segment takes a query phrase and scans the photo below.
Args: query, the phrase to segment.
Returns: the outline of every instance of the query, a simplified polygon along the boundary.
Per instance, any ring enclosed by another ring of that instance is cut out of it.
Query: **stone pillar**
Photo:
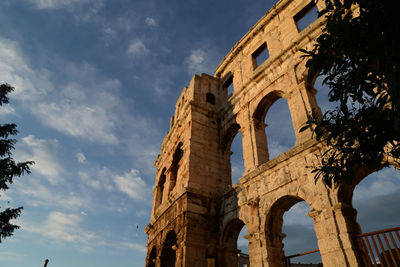
[[[263,259],[266,255],[265,246],[263,246],[263,242],[265,245],[265,240],[264,235],[261,234],[257,232],[249,234],[245,237],[247,238],[249,243],[248,242],[249,256],[250,266],[263,266]]]
[[[349,266],[353,267],[360,266],[365,266],[362,262],[361,254],[358,248],[356,237],[361,232],[355,221],[356,210],[350,206],[343,203],[338,203],[328,208],[321,211],[313,211],[308,214],[314,221],[315,230],[318,240],[318,244],[322,260],[324,267],[345,266]]]
[[[292,120],[293,126],[296,136],[296,144],[302,143],[302,142],[310,139],[312,135],[311,129],[309,129],[300,133],[299,131],[305,124],[308,119],[308,115],[311,115],[313,108],[320,112],[319,108],[316,106],[315,95],[314,97],[315,91],[314,89],[314,93],[307,89],[306,84],[304,81],[298,85],[292,92],[291,96],[288,100],[288,104]]]
[[[255,154],[254,156],[255,145],[253,140],[253,136],[250,125],[241,126],[240,131],[242,135],[242,144],[243,154],[245,169],[244,174],[245,174],[252,170],[256,167]]]
[[[252,129],[253,131],[251,133],[253,141],[254,146],[253,147],[253,152],[255,160],[255,166],[258,166],[268,161],[269,160],[269,156],[267,138],[265,130],[266,124],[262,121],[254,120],[254,119],[250,121],[249,125]]]

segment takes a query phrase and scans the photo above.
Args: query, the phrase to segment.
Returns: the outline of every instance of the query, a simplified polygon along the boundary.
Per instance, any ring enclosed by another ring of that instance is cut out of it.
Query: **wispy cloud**
[[[45,69],[39,71],[31,69],[28,59],[24,57],[16,43],[5,39],[0,39],[0,81],[9,83],[17,89],[12,95],[16,100],[24,102],[24,108],[28,108],[42,123],[65,134],[105,144],[114,144],[118,142],[115,131],[120,125],[119,114],[123,106],[117,92],[120,87],[120,81],[113,79],[104,79],[95,67],[85,62],[81,64],[64,63],[65,67],[65,75],[71,82],[65,84],[61,82],[57,84],[57,91],[53,84],[52,73]]]
[[[26,205],[36,207],[49,207],[61,209],[66,210],[79,210],[83,208],[88,208],[90,205],[90,199],[86,196],[79,195],[74,192],[62,191],[43,185],[40,181],[39,177],[30,177],[32,178],[23,182],[17,182],[15,186],[16,193],[23,198]]]
[[[358,185],[356,187],[354,191],[354,202],[359,202],[360,203],[366,200],[373,199],[373,198],[392,194],[392,193],[399,192],[400,188],[400,178],[399,171],[393,167],[385,168],[379,171],[374,173],[367,177]]]
[[[115,175],[107,168],[103,166],[100,170],[96,171],[96,169],[91,169],[89,172],[87,169],[79,171],[78,174],[82,183],[92,188],[97,190],[114,191],[114,186],[112,181],[112,177]]]
[[[154,18],[148,17],[145,18],[145,22],[148,26],[153,27],[154,27],[158,26],[157,22]]]
[[[42,9],[57,9],[66,7],[71,6],[76,4],[88,2],[88,0],[32,0],[32,1],[36,6],[37,8]]]
[[[16,111],[15,111],[14,107],[8,104],[1,106],[0,109],[0,116],[16,115]]]
[[[22,138],[22,145],[20,146],[24,152],[19,152],[18,157],[23,157],[22,161],[28,160],[32,160],[36,163],[31,167],[33,171],[36,171],[47,179],[47,181],[54,185],[63,182],[63,179],[60,174],[63,172],[63,167],[60,163],[58,159],[57,152],[59,145],[58,140],[48,140],[37,138],[33,135],[29,135]]]
[[[50,81],[50,71],[43,69],[34,71],[30,66],[28,59],[24,56],[17,43],[8,39],[0,38],[0,81],[3,83],[8,83],[14,87],[15,87],[15,91],[11,95],[11,97],[15,96],[21,101],[29,101],[38,99],[53,89],[53,87]]]
[[[307,213],[310,212],[310,208],[308,204],[304,201],[302,201],[291,207],[289,211],[284,214],[283,219],[286,225],[301,225],[308,228],[313,229],[313,221],[311,217],[307,216]]]
[[[65,9],[69,11],[77,20],[87,21],[93,19],[105,5],[105,0],[30,0],[34,7],[41,10],[54,10]]]
[[[143,180],[139,175],[139,171],[132,168],[130,172],[126,172],[122,175],[115,175],[113,179],[118,189],[122,192],[126,194],[131,198],[135,200],[147,203],[151,203],[152,196],[151,193],[151,189]]]
[[[80,152],[79,151],[76,155],[77,161],[80,163],[84,163],[86,160],[86,158],[84,154]]]
[[[133,57],[138,57],[146,55],[149,53],[149,50],[144,43],[143,40],[137,39],[131,41],[127,49],[127,54]]]
[[[145,244],[133,243],[123,242],[119,244],[122,246],[127,247],[133,249],[142,253],[146,253],[147,249]]]
[[[187,73],[191,75],[195,74],[208,73],[213,73],[217,63],[217,57],[215,52],[212,48],[206,47],[204,48],[194,49],[190,51],[190,55],[186,56],[184,60],[184,65],[185,63]]]
[[[12,259],[13,260],[18,259],[22,257],[26,257],[26,255],[25,254],[10,252],[4,251],[0,251],[0,259],[3,260],[8,260]]]
[[[81,225],[83,221],[82,216],[72,213],[65,213],[57,211],[52,211],[47,217],[44,222],[37,223],[23,221],[21,227],[26,231],[38,234],[48,239],[53,242],[58,243],[87,243],[95,239],[100,238],[95,234],[89,231],[83,229]]]

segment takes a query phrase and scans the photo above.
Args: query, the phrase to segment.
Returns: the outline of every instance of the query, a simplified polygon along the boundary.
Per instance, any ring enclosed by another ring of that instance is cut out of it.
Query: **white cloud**
[[[76,154],[76,157],[79,163],[85,163],[86,159],[85,155],[83,153],[79,152]]]
[[[16,111],[15,111],[14,107],[10,106],[12,105],[6,104],[1,106],[0,107],[0,116],[15,115],[16,115]]]
[[[11,98],[15,97],[22,101],[34,101],[47,93],[45,92],[52,90],[53,87],[50,81],[50,72],[46,70],[42,70],[34,71],[30,68],[29,63],[27,58],[25,58],[17,43],[7,39],[0,38],[0,82],[4,83],[8,83],[16,89],[10,96]]]
[[[83,103],[73,103],[65,101],[61,103],[43,103],[39,104],[35,113],[47,125],[59,131],[69,135],[84,138],[94,142],[98,142],[108,144],[114,144],[118,142],[117,138],[115,135],[114,131],[116,127],[116,118],[111,115],[104,108],[99,105],[87,105]]]
[[[399,171],[392,167],[389,168],[385,168],[377,172],[373,173],[360,182],[356,187],[353,194],[353,201],[356,203],[360,203],[366,200],[370,200],[377,197],[382,196],[389,195],[396,192],[400,192],[400,176]]]
[[[81,224],[83,221],[82,217],[76,214],[68,214],[57,211],[52,211],[47,217],[45,221],[38,224],[23,222],[22,228],[26,231],[38,234],[53,241],[57,243],[61,243],[65,242],[72,243],[87,243],[95,239],[99,239],[97,235],[86,230],[82,229]]]
[[[152,198],[151,191],[150,187],[145,183],[141,177],[139,177],[139,171],[132,168],[130,172],[126,172],[122,175],[114,175],[114,181],[118,189],[122,192],[128,195],[131,198],[143,202],[151,203]]]
[[[54,185],[62,182],[63,180],[60,174],[63,170],[63,168],[59,161],[57,156],[57,152],[59,145],[57,140],[47,140],[35,138],[32,134],[22,138],[22,142],[31,152],[25,151],[24,160],[32,160],[36,163],[30,168],[35,171],[36,171],[45,177],[47,181]]]
[[[296,204],[292,207],[291,206],[290,210],[284,213],[283,218],[285,225],[302,225],[310,229],[313,229],[314,227],[312,218],[307,215],[308,212],[310,212],[310,208],[308,204],[304,201],[303,201]]]
[[[0,260],[12,260],[19,259],[23,257],[25,257],[28,255],[17,253],[4,251],[0,251]]]
[[[116,128],[119,123],[119,111],[123,106],[116,93],[120,87],[119,80],[104,79],[92,65],[85,63],[78,65],[64,62],[65,68],[64,77],[73,82],[64,85],[59,82],[55,91],[52,80],[53,73],[45,69],[36,71],[29,67],[29,62],[24,56],[15,42],[0,38],[0,81],[9,83],[16,88],[15,93],[10,95],[19,101],[24,102],[24,108],[28,108],[41,122],[65,134],[86,139],[95,142],[107,144],[114,144],[118,142],[115,133]]]
[[[113,191],[114,187],[111,180],[114,174],[108,169],[108,168],[104,167],[97,171],[93,170],[89,172],[87,171],[79,171],[78,174],[80,178],[81,181],[86,185],[94,189],[99,190]],[[94,177],[93,173],[95,173]]]
[[[149,51],[148,49],[142,40],[138,39],[131,41],[127,50],[127,54],[134,57],[137,57],[145,55],[149,53]]]
[[[29,61],[20,50],[16,42],[0,38],[0,81],[9,83],[17,89],[10,96],[17,115],[23,110],[32,114],[43,124],[64,134],[97,143],[111,145],[125,144],[119,152],[125,153],[136,158],[146,168],[146,172],[153,172],[152,164],[158,152],[158,148],[152,141],[160,135],[151,120],[144,116],[133,116],[132,99],[124,100],[120,95],[121,84],[119,80],[107,78],[97,69],[93,65],[83,62],[78,64],[60,61],[55,56],[54,65],[63,66],[62,77],[57,74],[46,69],[36,70],[31,67]]]
[[[30,0],[34,7],[38,9],[44,9],[53,10],[64,9],[68,11],[79,21],[87,21],[97,19],[99,19],[97,15],[100,10],[104,8],[105,4],[105,0]]]
[[[146,245],[142,244],[134,243],[122,242],[121,245],[135,250],[143,253],[146,253],[147,251]]]
[[[79,3],[88,2],[88,0],[32,0],[36,7],[40,9],[57,9],[66,7]]]
[[[202,72],[204,72],[205,67],[206,68],[205,64],[206,58],[206,52],[200,49],[195,49],[197,50],[191,50],[191,52],[189,56],[185,58],[185,64],[187,65],[187,69],[188,73],[192,74]]]
[[[153,27],[154,27],[158,26],[157,22],[154,18],[148,17],[146,17],[145,22],[148,26]]]
[[[78,195],[74,192],[59,192],[46,186],[42,185],[37,177],[32,177],[34,178],[24,181],[18,181],[14,187],[18,194],[23,196],[25,203],[30,206],[37,207],[54,207],[61,208],[65,210],[77,210],[88,207],[90,200],[85,196]]]
[[[105,27],[103,31],[104,35],[103,38],[106,44],[106,45],[110,45],[116,38],[118,36],[118,32],[112,28],[110,27]]]
[[[216,61],[218,57],[215,51],[211,48],[206,47],[208,48],[195,49],[190,51],[190,55],[185,58],[184,61],[188,74],[192,75],[196,73],[196,74],[207,73],[212,73],[217,63],[217,61]]]

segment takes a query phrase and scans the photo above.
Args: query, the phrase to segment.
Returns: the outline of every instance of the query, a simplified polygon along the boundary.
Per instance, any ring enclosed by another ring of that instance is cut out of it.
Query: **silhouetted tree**
[[[10,139],[9,137],[17,134],[16,125],[12,123],[10,124],[0,124],[0,190],[6,191],[5,190],[9,189],[9,185],[13,183],[13,178],[16,176],[20,176],[26,173],[30,173],[30,167],[28,167],[34,163],[33,161],[20,162],[16,163],[12,157],[12,151],[16,142],[16,139]],[[14,208],[6,207],[3,211],[0,206],[0,244],[3,240],[3,239],[12,235],[14,230],[20,227],[9,222],[11,220],[17,218],[21,213],[23,207]],[[14,88],[7,84],[0,84],[0,106],[9,102],[7,94],[14,90]]]
[[[306,63],[310,70],[323,76],[323,83],[329,87],[329,101],[337,102],[337,108],[326,112],[321,119],[313,112],[302,131],[311,127],[317,139],[322,140],[328,145],[328,150],[323,154],[319,166],[314,166],[315,179],[321,178],[328,186],[332,186],[332,182],[352,182],[355,177],[356,169],[360,167],[366,167],[374,171],[386,166],[385,160],[389,158],[400,159],[400,41],[399,43],[400,25],[395,0],[323,0],[326,6],[318,16],[326,16],[326,24],[322,33],[318,38],[312,51],[302,50],[309,59]]]

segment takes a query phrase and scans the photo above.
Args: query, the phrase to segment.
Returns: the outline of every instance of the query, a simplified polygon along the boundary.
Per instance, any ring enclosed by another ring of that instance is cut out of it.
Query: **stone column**
[[[350,206],[343,203],[338,203],[321,211],[313,211],[308,214],[314,221],[314,225],[322,260],[324,267],[345,266],[357,267],[358,266],[365,266],[362,262],[361,254],[358,248],[356,237],[361,232],[355,221],[356,210]]]
[[[257,232],[253,232],[255,233],[249,233],[246,237],[248,240],[249,256],[250,266],[266,266],[264,265],[263,264],[263,259],[266,255],[266,249],[264,245],[262,244],[265,244],[265,240],[264,235]]]
[[[313,91],[309,91],[313,89],[307,89],[305,81],[303,81],[293,90],[291,96],[288,100],[288,104],[292,120],[293,126],[296,136],[296,145],[311,138],[312,134],[311,130],[307,130],[300,133],[299,131],[305,124],[308,119],[308,115],[311,115],[313,109],[320,113],[320,110],[316,104],[315,97],[315,88]]]
[[[246,124],[245,126],[241,126],[240,131],[242,135],[242,144],[243,154],[245,169],[244,174],[245,174],[252,170],[256,167],[255,155],[254,154],[255,145],[253,140],[253,136],[250,125]]]
[[[260,121],[252,119],[249,124],[251,125],[249,125],[252,129],[251,133],[254,145],[253,148],[253,153],[255,157],[255,165],[258,166],[268,161],[269,160],[269,156],[267,138],[266,133],[264,128],[268,126],[262,121]]]

